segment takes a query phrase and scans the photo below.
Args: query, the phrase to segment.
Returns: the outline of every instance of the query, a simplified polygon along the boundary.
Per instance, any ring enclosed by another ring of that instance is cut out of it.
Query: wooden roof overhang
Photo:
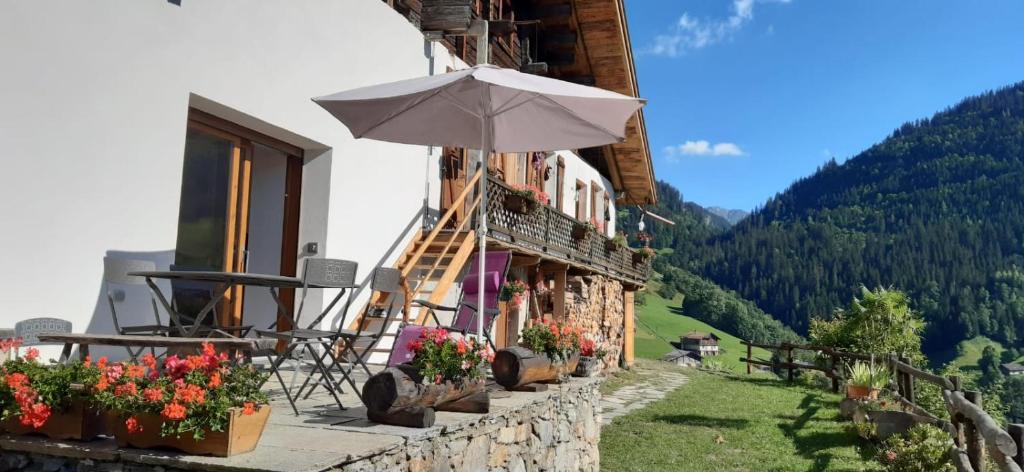
[[[544,28],[542,60],[548,64],[548,76],[602,88],[635,97],[640,97],[633,55],[624,8],[623,0],[534,0],[534,11],[546,12],[540,19]],[[657,199],[654,173],[642,110],[627,122],[625,142],[581,152],[585,158],[603,158],[604,162],[597,167],[607,173],[619,197],[619,204],[655,204]]]

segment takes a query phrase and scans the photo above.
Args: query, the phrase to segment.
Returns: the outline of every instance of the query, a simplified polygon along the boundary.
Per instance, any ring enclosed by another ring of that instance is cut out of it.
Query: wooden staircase
[[[400,270],[407,284],[409,295],[407,301],[401,293],[397,294],[396,306],[404,306],[402,316],[387,327],[386,336],[372,349],[368,363],[385,364],[392,347],[400,322],[428,324],[428,311],[411,305],[412,300],[422,299],[434,303],[443,303],[476,247],[476,232],[468,227],[469,217],[454,223],[454,229],[448,229],[457,208],[463,205],[482,173],[478,172],[467,184],[465,188],[455,200],[448,211],[440,218],[432,231],[424,235],[422,230],[412,240],[393,266]],[[365,320],[367,330],[374,332],[380,329],[381,319],[365,316],[372,306],[388,303],[387,295],[373,292],[368,303],[350,325],[348,329],[355,329]],[[465,214],[470,216],[481,202],[478,195],[469,206]]]

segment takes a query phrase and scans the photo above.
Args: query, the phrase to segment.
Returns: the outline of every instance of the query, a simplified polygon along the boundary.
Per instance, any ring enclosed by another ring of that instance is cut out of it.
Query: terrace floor
[[[409,441],[433,437],[486,422],[488,417],[546,401],[553,393],[594,379],[573,379],[562,385],[553,385],[548,392],[508,392],[495,384],[489,386],[491,402],[490,413],[484,415],[452,412],[436,412],[436,425],[429,428],[412,428],[384,425],[370,422],[360,401],[349,387],[340,398],[347,409],[339,411],[332,398],[321,388],[307,400],[297,402],[300,414],[294,415],[276,380],[272,378],[265,387],[271,395],[271,414],[258,446],[254,451],[227,458],[192,456],[171,451],[118,448],[114,440],[102,438],[90,442],[54,441],[40,437],[0,435],[0,457],[6,451],[62,457],[80,460],[142,464],[170,469],[224,471],[321,471],[404,448]],[[355,380],[360,386],[367,379],[364,373]],[[285,372],[286,381],[291,373]]]

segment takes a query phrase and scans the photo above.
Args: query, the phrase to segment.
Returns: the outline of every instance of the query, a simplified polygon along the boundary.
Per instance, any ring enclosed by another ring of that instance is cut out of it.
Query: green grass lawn
[[[642,323],[638,323],[635,338],[635,355],[640,358],[658,359],[675,348],[650,332],[652,328],[660,337],[677,343],[680,336],[690,331],[712,332],[721,338],[720,343],[721,354],[719,358],[727,367],[737,372],[745,372],[745,364],[739,362],[739,357],[746,357],[746,347],[740,343],[740,339],[693,318],[680,314],[681,297],[668,301],[655,293],[656,285],[652,282],[645,295],[647,304],[637,307],[637,316]],[[770,352],[755,347],[753,354],[755,358],[770,359]]]
[[[768,375],[751,376],[688,370],[690,382],[661,400],[631,414],[618,418],[603,429],[600,446],[602,469],[608,471],[851,471],[878,470],[870,447],[864,447],[855,433],[847,429],[850,423],[837,420],[839,396],[828,392],[789,385]]]
[[[970,371],[977,370],[977,364],[982,355],[984,348],[991,345],[995,348],[997,355],[1001,355],[1005,349],[999,342],[983,336],[979,336],[962,341],[948,351],[932,355],[930,361],[933,367],[938,368],[948,363],[950,363],[965,371]],[[1016,361],[1021,362],[1024,358],[1024,356]]]

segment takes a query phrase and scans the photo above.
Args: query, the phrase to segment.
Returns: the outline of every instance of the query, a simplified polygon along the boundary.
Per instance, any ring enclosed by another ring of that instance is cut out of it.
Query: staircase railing
[[[449,208],[438,221],[432,231],[423,240],[418,249],[407,260],[402,269],[402,275],[407,276],[426,252],[427,249],[444,229],[460,207],[464,205],[467,197],[470,193],[475,188],[475,184],[481,176],[481,171],[478,171],[467,183],[465,187],[459,195],[454,199]],[[470,218],[463,218],[456,231],[460,230]],[[479,197],[474,201],[474,205],[479,201]]]

